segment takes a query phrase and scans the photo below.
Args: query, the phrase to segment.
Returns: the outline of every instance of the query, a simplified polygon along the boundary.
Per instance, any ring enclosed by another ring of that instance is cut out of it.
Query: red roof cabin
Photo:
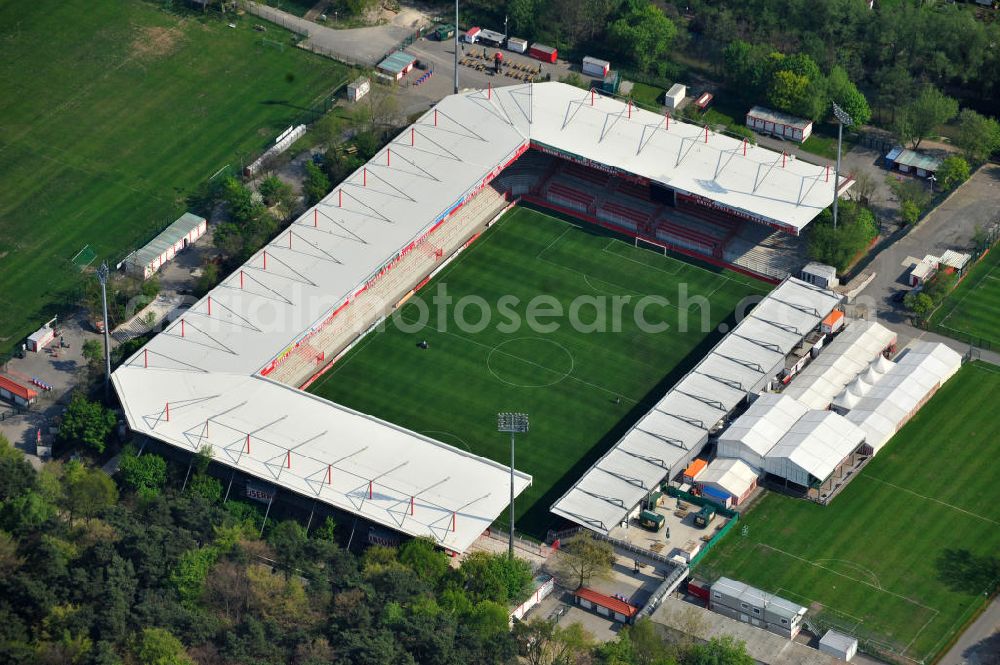
[[[617,598],[596,591],[586,587],[581,587],[574,593],[574,603],[586,609],[590,610],[600,615],[622,623],[631,623],[640,609]]]
[[[19,406],[27,407],[33,404],[38,395],[37,391],[23,386],[4,376],[0,376],[0,398]]]
[[[528,51],[528,55],[543,62],[552,63],[557,63],[557,48],[550,47],[539,43],[533,43]]]

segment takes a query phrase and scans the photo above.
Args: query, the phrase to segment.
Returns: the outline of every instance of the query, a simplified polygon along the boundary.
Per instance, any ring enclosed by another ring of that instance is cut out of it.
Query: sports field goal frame
[[[634,244],[635,248],[651,249],[651,247],[641,247],[640,242],[656,248],[662,252],[664,256],[668,255],[669,250],[668,245],[637,236],[634,236]]]
[[[75,254],[70,260],[70,264],[75,266],[81,271],[85,270],[97,257],[96,251],[92,249],[88,243]]]

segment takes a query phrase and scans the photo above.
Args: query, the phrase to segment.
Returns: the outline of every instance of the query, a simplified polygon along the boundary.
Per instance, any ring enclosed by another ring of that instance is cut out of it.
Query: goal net
[[[635,247],[638,248],[647,249],[661,253],[666,256],[668,252],[668,249],[666,245],[653,241],[635,236]]]

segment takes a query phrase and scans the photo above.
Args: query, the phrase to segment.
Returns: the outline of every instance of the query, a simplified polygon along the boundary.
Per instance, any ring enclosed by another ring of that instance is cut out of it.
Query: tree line
[[[262,510],[246,501],[223,500],[223,484],[209,473],[210,453],[197,453],[189,469],[128,445],[122,451],[119,472],[113,477],[84,461],[53,461],[37,472],[7,440],[0,437],[0,649],[4,663],[42,665],[318,665],[341,661],[357,665],[579,664],[649,665],[751,665],[743,644],[724,639],[698,644],[670,637],[647,621],[622,631],[614,641],[600,644],[578,624],[563,625],[537,618],[509,629],[508,612],[531,592],[532,570],[526,562],[499,554],[472,552],[458,565],[428,539],[410,539],[398,547],[369,546],[359,553],[341,546],[345,530],[328,517],[308,532],[297,520],[271,520],[264,529]],[[65,431],[66,438],[81,436],[75,425]]]

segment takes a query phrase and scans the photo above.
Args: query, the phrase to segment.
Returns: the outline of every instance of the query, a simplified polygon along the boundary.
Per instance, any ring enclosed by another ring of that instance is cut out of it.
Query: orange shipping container
[[[702,473],[707,466],[707,462],[702,459],[695,459],[685,470],[683,475],[686,482],[694,482],[697,477]]]
[[[834,310],[821,321],[820,331],[823,333],[832,333],[837,331],[844,325],[845,319],[843,311],[839,310]]]

